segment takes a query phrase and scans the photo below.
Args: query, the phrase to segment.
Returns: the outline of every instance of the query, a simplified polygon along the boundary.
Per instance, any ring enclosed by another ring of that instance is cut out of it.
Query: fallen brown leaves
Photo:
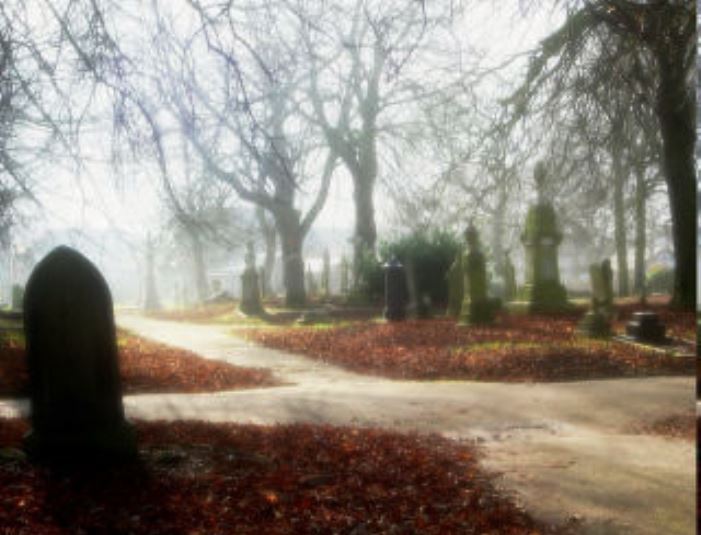
[[[188,393],[217,391],[278,385],[269,370],[239,367],[216,361],[203,358],[191,352],[151,341],[132,335],[120,336],[119,353],[122,384],[124,393],[173,393],[184,392]],[[0,347],[0,396],[21,396],[27,393],[28,381],[23,348],[15,344],[6,344]]]
[[[576,317],[528,316],[504,316],[494,325],[461,327],[449,320],[430,320],[393,323],[357,324],[326,329],[302,328],[279,330],[252,330],[248,335],[266,346],[297,352],[359,372],[406,379],[451,379],[501,381],[561,381],[648,375],[694,375],[696,362],[693,357],[677,357],[656,353],[640,347],[613,341],[605,342],[578,338],[574,333],[577,322]]]
[[[652,422],[641,423],[633,426],[632,431],[637,434],[647,434],[687,440],[696,440],[697,429],[696,428],[697,423],[696,416],[690,413],[675,414]]]
[[[53,472],[17,459],[0,463],[0,523],[8,533],[132,533],[136,534],[321,533],[462,533],[537,534],[557,532],[539,524],[494,489],[491,478],[480,469],[474,446],[452,442],[437,436],[407,435],[374,429],[359,429],[297,424],[271,427],[193,422],[137,422],[142,465],[95,472]],[[0,446],[17,446],[27,423],[17,420],[0,420]]]

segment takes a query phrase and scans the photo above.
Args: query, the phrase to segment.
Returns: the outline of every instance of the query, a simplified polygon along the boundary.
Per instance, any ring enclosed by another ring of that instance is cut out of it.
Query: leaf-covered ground
[[[128,394],[133,393],[194,393],[259,387],[280,384],[273,377],[270,370],[240,367],[202,358],[191,352],[131,335],[119,334],[119,353],[123,392]],[[28,380],[23,348],[21,344],[11,340],[0,343],[0,397],[22,396],[27,394]]]
[[[461,327],[451,320],[440,319],[391,323],[359,323],[328,328],[293,328],[273,330],[252,330],[244,334],[267,346],[297,352],[359,372],[403,379],[454,379],[496,381],[559,381],[654,375],[695,375],[696,358],[665,355],[637,346],[613,341],[599,341],[578,337],[575,333],[578,317],[574,315],[561,317],[548,316],[502,315],[494,325]]]
[[[434,436],[401,434],[379,430],[306,425],[302,424],[270,427],[192,422],[137,422],[142,465],[110,469],[63,472],[34,466],[13,456],[10,449],[0,459],[0,523],[5,533],[19,534],[106,533],[157,534],[304,533],[335,533],[352,534],[387,533],[524,534],[557,533],[553,527],[544,527],[494,489],[491,477],[480,469],[474,447]],[[0,420],[0,447],[18,447],[26,425],[23,420]]]

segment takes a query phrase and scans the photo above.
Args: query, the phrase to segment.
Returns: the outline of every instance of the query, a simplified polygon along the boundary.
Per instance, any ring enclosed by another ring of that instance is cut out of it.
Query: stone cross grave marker
[[[62,246],[53,250],[36,266],[27,283],[24,304],[24,324],[26,339],[26,354],[30,383],[31,419],[32,429],[25,439],[25,447],[30,457],[38,460],[103,461],[130,458],[136,456],[136,443],[134,433],[124,416],[112,300],[108,286],[98,269],[85,257],[71,248]]]

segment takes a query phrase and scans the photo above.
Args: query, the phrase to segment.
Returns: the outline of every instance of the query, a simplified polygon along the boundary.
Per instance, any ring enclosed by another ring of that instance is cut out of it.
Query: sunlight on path
[[[460,381],[396,381],[353,373],[306,357],[263,348],[231,335],[223,325],[198,325],[152,320],[133,315],[118,315],[118,324],[140,335],[194,351],[204,357],[244,366],[271,368],[285,386],[206,394],[149,394],[126,396],[124,402],[129,417],[145,419],[194,419],[265,424],[301,422],[379,426],[408,431],[437,432],[456,439],[477,439],[484,449],[483,465],[501,474],[498,481],[532,513],[552,521],[572,520],[586,534],[693,534],[695,523],[695,450],[693,442],[630,434],[633,424],[653,421],[674,414],[695,412],[694,378],[674,377],[530,384],[484,383]],[[26,411],[26,406],[0,401],[0,415]]]

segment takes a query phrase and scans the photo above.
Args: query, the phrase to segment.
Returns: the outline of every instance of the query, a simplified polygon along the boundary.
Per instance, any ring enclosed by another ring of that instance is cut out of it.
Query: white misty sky
[[[16,241],[29,242],[47,230],[68,227],[80,228],[89,233],[95,230],[120,230],[145,237],[147,231],[158,228],[163,216],[160,200],[158,171],[154,166],[130,169],[125,173],[127,177],[119,180],[121,187],[115,187],[116,179],[107,161],[87,163],[84,171],[79,176],[71,170],[53,166],[41,178],[37,196],[45,208],[45,214],[31,220],[26,229],[17,235]],[[467,14],[463,30],[456,37],[486,52],[485,65],[498,65],[513,55],[528,50],[557,26],[562,17],[559,13],[553,14],[546,10],[523,17],[517,13],[518,0],[507,2],[481,2]],[[330,230],[346,244],[352,233],[354,218],[351,183],[345,173],[338,173],[332,184],[327,203],[316,222],[315,228]],[[381,234],[388,226],[392,207],[381,190],[376,195],[378,226]],[[94,145],[95,159],[107,160],[109,147],[103,139],[102,146]]]

